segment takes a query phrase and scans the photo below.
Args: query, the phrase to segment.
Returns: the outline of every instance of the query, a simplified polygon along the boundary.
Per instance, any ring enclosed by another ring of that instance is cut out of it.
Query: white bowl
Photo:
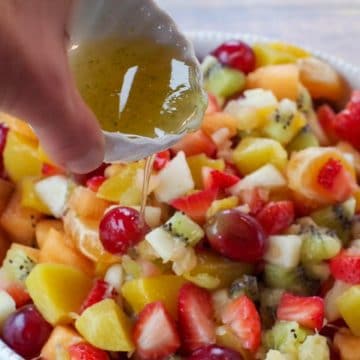
[[[211,32],[188,32],[187,34],[189,39],[193,43],[197,56],[201,58],[207,55],[212,50],[224,41],[232,39],[241,39],[251,44],[258,41],[265,42],[272,41],[275,39],[270,39],[265,37],[251,34],[233,33]],[[354,66],[340,59],[327,54],[316,51],[300,44],[303,47],[309,50],[313,54],[326,61],[337,69],[347,80],[351,87],[360,89],[360,68]],[[0,360],[24,360],[20,357],[10,349],[0,340]]]

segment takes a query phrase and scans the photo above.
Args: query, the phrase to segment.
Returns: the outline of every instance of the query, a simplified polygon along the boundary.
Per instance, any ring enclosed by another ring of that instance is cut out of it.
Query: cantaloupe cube
[[[69,265],[75,267],[79,269],[85,273],[91,275],[94,273],[94,263],[92,262],[82,254],[78,250],[67,245],[66,238],[65,234],[58,231],[54,229],[50,229],[47,235],[47,237],[41,248],[39,261],[42,263],[55,263]]]
[[[70,197],[68,203],[69,208],[73,210],[76,214],[83,218],[98,220],[101,219],[105,211],[110,205],[111,203],[96,196],[96,193],[85,187],[80,186],[75,188]]]
[[[92,279],[76,268],[67,265],[57,264],[37,264],[26,280],[26,287],[36,307],[47,321],[53,325],[70,324],[73,320],[70,313],[78,312],[82,304],[89,292],[93,284]]]
[[[43,347],[41,353],[41,357],[47,360],[59,360],[57,356],[57,349],[62,348],[65,352],[70,345],[76,344],[83,341],[82,337],[78,334],[75,330],[68,326],[63,326],[59,325],[54,328],[49,338]]]
[[[61,220],[47,219],[43,219],[45,220],[40,220],[36,225],[35,234],[36,232],[36,242],[39,248],[41,248],[47,238],[48,232],[52,229],[54,229],[60,232],[64,231],[64,227],[62,222]]]
[[[86,341],[98,348],[109,351],[121,351],[126,352],[135,350],[131,338],[131,323],[122,310],[112,299],[107,299],[93,305],[85,310],[75,323],[76,328]]]
[[[261,88],[267,90],[271,90],[278,99],[279,100],[286,98],[296,101],[298,97],[300,88],[299,69],[295,64],[283,64],[279,65],[273,65],[260,68],[248,75],[247,80],[247,88],[250,89]]]
[[[14,184],[9,181],[0,178],[0,214],[4,211],[10,199],[15,187],[14,188]]]
[[[21,206],[21,194],[18,188],[13,194],[6,208],[2,214],[0,218],[0,224],[9,236],[11,240],[21,243],[25,245],[32,245],[35,239],[35,228],[37,223],[44,215],[35,210],[27,208]]]
[[[139,278],[127,282],[122,286],[121,293],[136,313],[140,312],[144,307],[146,305],[155,301],[162,301],[169,312],[175,317],[177,316],[177,299],[178,293],[181,287],[186,281],[184,278],[173,275],[162,275],[145,278]]]
[[[201,125],[201,129],[209,136],[210,136],[218,130],[222,128],[227,128],[229,131],[230,138],[231,137],[237,134],[237,119],[233,117],[233,116],[223,112],[217,112],[210,114],[206,114]]]

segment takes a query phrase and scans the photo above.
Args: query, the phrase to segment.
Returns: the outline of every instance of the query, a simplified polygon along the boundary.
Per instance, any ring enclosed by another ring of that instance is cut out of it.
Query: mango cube
[[[98,348],[109,351],[121,351],[126,352],[135,350],[131,338],[131,323],[119,306],[111,299],[107,299],[93,305],[85,310],[75,323],[75,327],[87,342]]]
[[[121,290],[121,293],[136,313],[140,312],[146,305],[155,301],[162,301],[172,316],[176,317],[177,313],[177,299],[178,293],[181,287],[186,281],[184,278],[173,275],[162,275],[145,278],[140,278],[129,281],[124,284]]]
[[[360,285],[355,285],[357,286],[353,286],[342,294],[337,301],[337,305],[341,315],[352,332],[355,336],[360,336]]]
[[[71,266],[59,264],[44,264],[37,264],[26,280],[26,287],[35,305],[46,320],[53,325],[66,324],[73,322],[70,313],[78,311],[89,292],[92,286],[92,279],[79,270]]]

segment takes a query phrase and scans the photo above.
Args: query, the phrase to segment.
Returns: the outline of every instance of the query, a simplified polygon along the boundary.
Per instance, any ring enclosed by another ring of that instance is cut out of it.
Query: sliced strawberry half
[[[330,140],[336,142],[337,138],[335,131],[336,114],[332,108],[328,105],[327,104],[320,106],[317,110],[317,116],[320,124],[323,129],[328,137],[330,138]]]
[[[153,165],[154,170],[159,171],[166,166],[166,164],[170,161],[171,157],[171,155],[170,150],[165,150],[156,154],[155,157]]]
[[[224,324],[229,325],[232,330],[237,336],[243,348],[247,349],[254,352],[259,348],[261,341],[261,323],[259,314],[254,304],[247,296],[243,295],[230,302],[226,307],[222,315],[222,320]]]
[[[290,201],[279,201],[277,202],[270,202],[263,207],[257,215],[256,218],[260,223],[265,231],[268,235],[279,234],[293,223],[295,216],[294,204]]]
[[[178,316],[182,343],[185,351],[190,353],[196,349],[206,345],[214,344],[216,340],[214,314],[211,297],[209,292],[191,283],[186,283],[180,290],[178,300]]]
[[[191,218],[196,221],[201,222],[205,219],[206,213],[211,204],[217,197],[218,190],[213,188],[200,191],[172,200],[170,204],[176,209],[182,211]]]
[[[294,321],[298,322],[301,325],[308,328],[320,330],[323,326],[324,318],[324,302],[322,298],[316,296],[308,297],[297,296],[290,293],[284,293],[281,298],[277,311],[277,317],[279,320]]]
[[[110,359],[107,353],[104,351],[84,342],[79,343],[71,345],[68,349],[68,352],[70,356],[70,360],[108,360]]]
[[[269,197],[269,193],[268,190],[259,188],[253,188],[242,191],[241,190],[240,197],[243,203],[248,205],[250,209],[250,213],[252,214],[256,214],[264,207],[267,202]]]
[[[161,302],[154,302],[145,306],[139,315],[133,330],[133,337],[136,349],[137,358],[144,360],[155,360],[162,359],[176,352],[180,345],[180,340],[174,321]]]
[[[87,297],[82,305],[80,310],[80,314],[84,311],[89,307],[103,300],[111,298],[116,298],[117,294],[116,290],[114,289],[112,285],[109,284],[103,280],[96,280],[94,284]]]
[[[236,184],[240,179],[238,176],[222,171],[214,169],[208,168],[203,168],[203,173],[202,171],[203,179],[204,189],[219,189],[223,190]]]
[[[330,261],[330,270],[333,277],[338,280],[341,280],[347,283],[354,284],[360,284],[360,251],[353,249],[347,249],[343,250],[333,258]]]
[[[100,175],[92,177],[86,181],[86,186],[91,190],[94,192],[97,192],[100,187],[104,182],[106,179],[104,176]]]
[[[331,158],[323,165],[318,174],[318,178],[317,179],[319,184],[324,188],[328,190],[332,190],[334,187],[336,179],[336,177],[340,175],[341,171],[343,170],[343,166],[339,160],[336,160]]]

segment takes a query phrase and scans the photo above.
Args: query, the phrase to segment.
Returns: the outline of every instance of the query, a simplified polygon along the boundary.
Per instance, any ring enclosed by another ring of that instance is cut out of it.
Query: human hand
[[[28,121],[34,129],[46,151],[54,161],[76,173],[88,172],[96,167],[103,161],[104,149],[104,140],[96,118],[83,101],[77,90],[68,64],[67,53],[68,36],[66,32],[66,26],[70,13],[73,0],[0,0],[0,110]]]

